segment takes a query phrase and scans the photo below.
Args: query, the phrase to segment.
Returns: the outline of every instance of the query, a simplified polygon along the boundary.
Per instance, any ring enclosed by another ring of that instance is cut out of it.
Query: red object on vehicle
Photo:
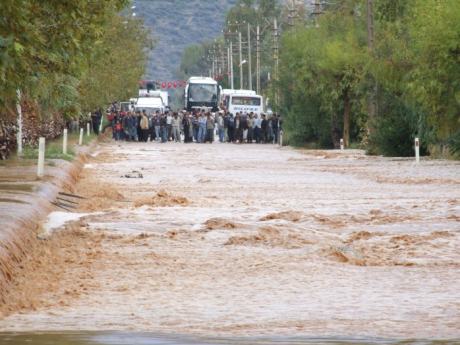
[[[177,83],[176,80],[173,84],[174,88],[177,88]]]
[[[166,82],[162,82],[161,87],[162,88],[164,88],[162,89],[166,88],[167,84],[166,86]]]
[[[172,87],[172,83],[170,82],[168,82],[168,86],[167,84],[168,89]]]

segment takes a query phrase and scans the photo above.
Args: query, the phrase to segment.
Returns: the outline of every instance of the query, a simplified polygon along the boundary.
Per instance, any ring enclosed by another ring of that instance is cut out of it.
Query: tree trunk
[[[344,146],[347,147],[349,146],[350,132],[350,116],[351,106],[349,97],[348,92],[345,92],[344,97],[344,109],[343,128],[343,132]]]

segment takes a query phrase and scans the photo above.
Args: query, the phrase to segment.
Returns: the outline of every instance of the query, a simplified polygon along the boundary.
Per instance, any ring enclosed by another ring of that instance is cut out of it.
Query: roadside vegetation
[[[17,91],[20,91],[24,117],[24,144],[35,144],[37,136],[44,136],[49,139],[60,135],[66,123],[72,119],[85,118],[86,114],[115,100],[126,99],[137,91],[138,83],[144,72],[151,43],[150,34],[141,21],[123,12],[124,8],[131,4],[128,0],[84,1],[45,1],[38,3],[26,0],[3,0],[0,5],[1,16],[0,21],[0,136],[7,146],[14,146],[16,131],[16,117]]]
[[[274,109],[283,115],[286,142],[292,145],[322,148],[337,148],[342,137],[347,147],[362,147],[369,153],[391,156],[408,156],[413,154],[414,137],[420,137],[422,153],[437,156],[460,157],[460,2],[456,0],[373,0],[374,27],[373,44],[369,44],[366,0],[345,0],[333,2],[320,1],[319,12],[314,8],[300,5],[296,8],[278,5],[277,1],[257,0],[240,0],[228,13],[224,33],[240,30],[245,38],[247,23],[264,27],[276,17],[281,27],[279,56],[279,79],[275,75],[273,53],[273,28],[265,29],[261,37],[262,55],[261,81],[262,93],[269,98]],[[227,48],[229,37],[223,36],[216,41],[190,47],[184,53],[181,68],[182,75],[208,72],[213,51]],[[235,84],[239,86],[238,59],[235,54],[234,63]],[[228,78],[224,76],[221,83],[228,87]],[[253,68],[253,85],[255,85],[255,69]],[[255,66],[255,54],[253,49],[253,66]],[[247,65],[243,71],[247,77]]]

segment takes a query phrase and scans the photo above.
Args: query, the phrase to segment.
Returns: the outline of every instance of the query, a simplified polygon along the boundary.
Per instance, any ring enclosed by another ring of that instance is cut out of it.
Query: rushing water
[[[12,292],[8,312],[0,321],[0,331],[13,333],[0,339],[0,344],[356,344],[455,344],[430,339],[458,339],[460,335],[460,251],[460,165],[456,162],[424,161],[416,167],[411,161],[369,157],[355,151],[337,152],[316,151],[302,153],[265,145],[200,145],[119,143],[100,146],[101,154],[89,160],[73,193],[86,197],[78,201],[78,213],[57,211],[51,214],[43,229],[57,235],[42,243],[47,254],[36,258],[43,265],[23,277],[25,283]],[[17,215],[23,205],[10,205],[4,213]],[[195,334],[201,338],[159,336],[163,334]],[[142,171],[143,178],[125,178],[134,171]],[[262,335],[267,338],[237,338]],[[73,223],[62,226],[68,219]]]
[[[297,345],[304,344],[327,345],[348,345],[352,344],[367,345],[443,345],[460,344],[460,340],[416,340],[412,339],[404,340],[380,339],[344,338],[310,338],[284,337],[258,338],[254,337],[248,338],[194,338],[182,336],[165,336],[146,333],[102,332],[96,332],[84,333],[6,333],[0,334],[0,344],[11,345],[21,345],[25,344],[44,345],[180,345],[281,345]]]

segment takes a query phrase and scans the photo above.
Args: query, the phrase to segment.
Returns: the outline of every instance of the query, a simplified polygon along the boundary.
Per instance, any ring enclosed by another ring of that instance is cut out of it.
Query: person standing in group
[[[228,133],[228,129],[229,117],[227,111],[225,110],[223,115],[224,129],[224,141],[222,142],[228,142],[229,140]]]
[[[186,113],[185,113],[182,120],[182,124],[184,132],[184,141],[185,143],[189,143],[193,141],[193,128],[190,114]]]
[[[278,120],[275,112],[272,117],[272,128],[274,140],[274,143],[278,143]]]
[[[260,143],[261,139],[261,125],[262,121],[260,117],[260,115],[256,114],[254,121],[254,138],[255,136],[256,143]]]
[[[167,139],[168,141],[172,140],[172,120],[173,118],[170,112],[168,111],[166,111],[166,115],[167,133]]]
[[[240,124],[242,133],[242,142],[247,142],[248,130],[248,115],[249,114],[245,113],[241,116]]]
[[[242,133],[240,123],[241,121],[240,114],[241,113],[237,112],[234,119],[235,130],[234,131],[234,138],[235,142],[241,142]]]
[[[141,140],[147,143],[149,131],[149,121],[145,111],[144,109],[141,116],[140,124],[141,132]]]
[[[121,118],[117,116],[115,124],[115,140],[118,141],[122,139],[122,133],[123,129],[122,122]]]
[[[102,116],[102,111],[100,108],[95,111],[91,113],[91,119],[93,130],[93,132],[97,135],[99,135],[99,130],[101,122]]]
[[[192,118],[193,136],[195,140],[195,142],[199,143],[199,120],[197,115],[194,111]]]
[[[161,136],[160,132],[161,126],[160,121],[160,114],[159,110],[157,110],[153,119],[153,124],[155,132],[155,139],[156,141],[160,141]]]
[[[206,122],[206,137],[205,142],[208,141],[212,144],[214,140],[214,136],[215,122],[210,112],[207,113]]]
[[[269,143],[273,143],[273,117],[267,115],[267,142]]]
[[[129,129],[130,136],[134,142],[139,140],[137,133],[137,125],[138,127],[137,118],[133,112],[129,112],[129,119],[128,123],[130,128]]]
[[[254,138],[254,122],[253,113],[251,112],[248,117],[247,123],[248,129],[247,139],[247,143],[252,143]]]
[[[198,122],[199,122],[198,143],[204,143],[206,135],[207,120],[203,112],[201,112],[199,116]]]
[[[217,118],[217,124],[219,140],[222,144],[223,143],[225,138],[224,133],[225,135],[224,126],[224,120],[223,116],[222,111],[219,111]]]
[[[232,113],[229,114],[228,123],[228,132],[229,142],[234,142],[235,140],[235,120]]]
[[[160,121],[161,140],[162,144],[163,143],[167,142],[168,136],[168,130],[167,123],[166,114],[161,114]]]
[[[180,131],[180,119],[177,113],[175,111],[171,122],[172,130],[172,136],[174,141],[177,142],[181,142]]]
[[[261,135],[260,133],[261,141],[263,141],[265,143],[267,143],[268,127],[268,122],[265,114],[262,114],[261,129]]]

